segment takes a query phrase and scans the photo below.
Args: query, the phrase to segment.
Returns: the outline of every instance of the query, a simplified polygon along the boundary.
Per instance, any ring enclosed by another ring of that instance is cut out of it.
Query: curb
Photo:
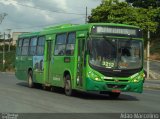
[[[160,64],[160,61],[159,60],[155,60],[149,59],[149,61],[159,62]],[[147,63],[147,60],[143,60],[146,61]]]
[[[160,87],[147,86],[143,86],[144,89],[151,89],[156,90],[160,90]]]
[[[150,59],[149,61],[159,62],[160,64],[160,61],[158,60],[154,60]],[[147,60],[146,59],[146,61],[147,61]]]
[[[9,74],[14,75],[16,73],[14,72],[0,72],[0,73],[5,74]]]

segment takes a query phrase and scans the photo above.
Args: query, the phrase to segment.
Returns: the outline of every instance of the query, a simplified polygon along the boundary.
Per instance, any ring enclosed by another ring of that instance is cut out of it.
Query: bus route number
[[[114,67],[114,63],[110,62],[107,62],[103,61],[102,64],[104,66],[107,68],[113,68]]]

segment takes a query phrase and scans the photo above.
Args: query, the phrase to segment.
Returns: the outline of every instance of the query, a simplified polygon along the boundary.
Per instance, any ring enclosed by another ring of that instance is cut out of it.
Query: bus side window
[[[19,39],[18,41],[17,50],[17,55],[21,55],[21,52],[23,39]]]
[[[55,46],[54,55],[61,55],[61,56],[65,54],[65,50],[66,38],[66,33],[62,34],[57,35],[55,43]]]
[[[75,43],[76,35],[74,31],[73,33],[69,33],[67,41],[66,50],[66,55],[73,55],[74,53]]]
[[[38,38],[37,49],[37,55],[41,56],[44,55],[44,47],[45,41],[45,37],[40,37]]]
[[[32,37],[34,38],[31,38],[30,42],[29,55],[36,55],[36,49],[37,41],[37,37]]]
[[[23,41],[22,50],[22,55],[28,55],[29,42],[29,38],[25,38]]]

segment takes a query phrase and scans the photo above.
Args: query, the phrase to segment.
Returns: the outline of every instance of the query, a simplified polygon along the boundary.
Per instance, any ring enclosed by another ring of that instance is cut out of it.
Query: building
[[[16,41],[18,40],[18,37],[20,34],[27,33],[29,32],[14,32],[12,33],[12,37],[13,41],[12,39],[12,45],[16,45]]]

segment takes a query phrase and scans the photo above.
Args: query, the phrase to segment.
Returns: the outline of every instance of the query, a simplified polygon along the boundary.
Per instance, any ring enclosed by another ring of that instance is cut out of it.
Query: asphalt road
[[[47,91],[40,89],[32,88],[34,89],[28,88],[26,83],[22,81],[16,80],[14,74],[2,73],[0,73],[0,112],[24,113],[108,113],[112,112],[110,113],[139,112],[159,112],[160,110],[160,91],[156,90],[144,90],[143,94],[129,93],[121,93],[123,94],[119,97],[120,98],[115,100],[111,99],[107,96],[92,94],[78,93],[76,96],[72,97],[65,96],[63,92],[61,91],[55,92]]]

